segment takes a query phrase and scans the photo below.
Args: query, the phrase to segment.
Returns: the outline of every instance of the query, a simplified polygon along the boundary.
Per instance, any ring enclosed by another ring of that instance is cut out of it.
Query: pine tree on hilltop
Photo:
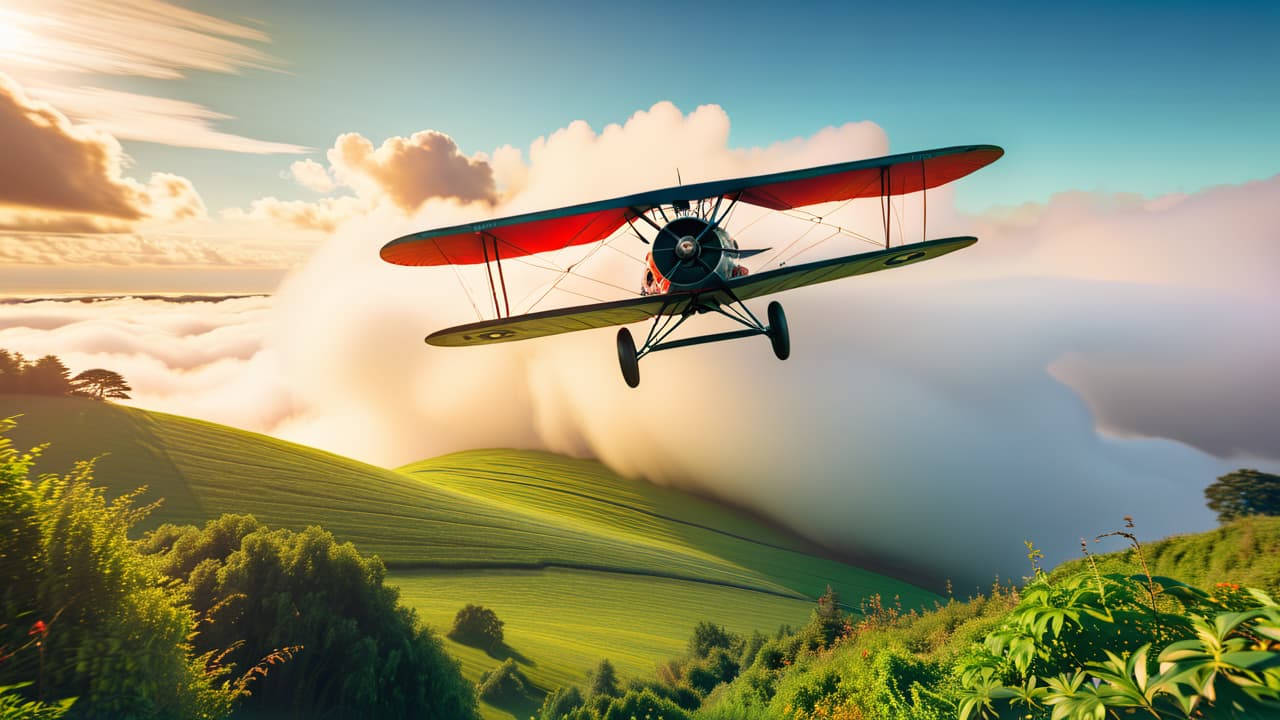
[[[132,390],[120,374],[109,370],[99,368],[84,371],[70,380],[72,394],[90,397],[101,400],[106,398],[121,399],[129,399],[128,392]]]

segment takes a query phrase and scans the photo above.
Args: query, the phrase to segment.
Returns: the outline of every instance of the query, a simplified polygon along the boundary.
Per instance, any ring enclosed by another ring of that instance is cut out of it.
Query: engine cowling
[[[688,289],[702,287],[716,272],[726,277],[732,272],[734,263],[726,249],[736,249],[736,244],[725,231],[703,219],[692,216],[676,217],[665,225],[653,242],[652,258],[653,266],[670,284],[670,289]]]

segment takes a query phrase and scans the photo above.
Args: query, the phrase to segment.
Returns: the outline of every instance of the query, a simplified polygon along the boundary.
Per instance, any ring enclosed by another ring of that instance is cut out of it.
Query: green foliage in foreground
[[[218,662],[236,674],[265,672],[243,703],[248,710],[313,717],[328,716],[462,720],[476,715],[474,691],[434,634],[418,625],[414,612],[398,605],[398,591],[384,584],[385,569],[377,557],[363,557],[351,543],[337,543],[329,532],[313,526],[300,532],[268,529],[250,516],[227,515],[207,523],[203,528],[162,526],[143,540],[143,548],[165,573],[188,588],[191,605],[207,620],[195,642],[199,651],[229,648],[218,656]]]
[[[1280,608],[1267,593],[1227,582],[1199,588],[1163,576],[1105,574],[1088,565],[1075,572],[1038,573],[1023,589],[994,587],[992,595],[963,603],[953,602],[923,614],[873,606],[830,646],[807,650],[803,638],[812,628],[771,639],[733,682],[713,689],[697,713],[697,718],[751,720],[767,718],[857,720],[1025,719],[1046,720],[1122,718],[1133,715],[1159,719],[1280,717]],[[1140,562],[1146,558],[1131,533],[1120,532],[1132,541]],[[1174,539],[1194,546],[1201,538]],[[1099,558],[1097,567],[1114,559]]]
[[[195,628],[195,617],[167,578],[153,567],[126,536],[129,529],[147,510],[135,508],[130,494],[107,503],[101,489],[91,485],[92,465],[80,463],[71,474],[31,480],[32,455],[16,453],[3,433],[13,426],[10,420],[0,424],[0,650],[0,683],[9,687],[7,703],[15,707],[14,692],[33,699],[78,698],[69,713],[74,718],[213,718],[226,716],[238,691],[233,684],[219,682],[220,673],[207,671],[205,657],[197,657],[188,640]]]
[[[32,683],[21,683],[16,685],[6,686],[0,686],[0,720],[58,720],[65,715],[75,700],[68,699],[52,704],[24,698],[19,691],[32,685]]]
[[[1032,715],[1059,718],[1098,718],[1138,711],[1155,718],[1252,718],[1280,712],[1280,607],[1266,593],[1223,584],[1212,594],[1166,577],[1079,574],[1052,583],[1040,576],[1028,585],[1021,601],[999,630],[989,635],[983,647],[961,661],[955,669],[961,680],[961,720]]]

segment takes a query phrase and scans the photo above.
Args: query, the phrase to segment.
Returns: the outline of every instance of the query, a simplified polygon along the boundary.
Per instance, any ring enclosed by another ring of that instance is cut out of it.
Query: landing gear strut
[[[655,315],[654,324],[642,346],[638,349],[631,332],[626,328],[619,329],[616,342],[621,372],[628,386],[634,388],[640,383],[638,360],[650,353],[663,350],[761,335],[768,336],[775,356],[780,360],[786,360],[790,354],[790,343],[787,321],[781,304],[775,300],[767,306],[767,326],[757,318],[728,290],[733,303],[742,311],[733,310],[729,304],[713,303],[698,306],[695,301],[678,312],[664,313],[665,306]],[[667,337],[687,319],[698,312],[717,312],[743,325],[744,329],[667,341]]]

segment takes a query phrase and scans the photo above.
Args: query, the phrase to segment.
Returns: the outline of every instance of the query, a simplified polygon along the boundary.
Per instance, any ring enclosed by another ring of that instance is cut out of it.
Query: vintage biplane
[[[956,251],[977,242],[971,235],[927,240],[927,190],[966,176],[1003,156],[1002,148],[991,145],[953,147],[756,176],[683,185],[602,201],[409,234],[387,243],[380,251],[383,261],[405,266],[485,265],[495,318],[434,331],[425,339],[430,345],[455,347],[517,341],[563,333],[654,320],[645,339],[638,347],[628,328],[618,330],[616,344],[623,377],[631,388],[639,385],[639,360],[651,352],[758,335],[768,336],[775,356],[785,360],[791,352],[787,321],[780,302],[769,302],[763,323],[744,301],[817,283],[909,265]],[[745,203],[776,211],[860,198],[880,198],[884,228],[883,249],[751,272],[740,261],[770,249],[741,249],[723,226],[736,204]],[[651,245],[639,294],[632,298],[511,315],[502,261],[604,241],[627,225],[640,241]],[[922,240],[890,245],[891,201],[895,196],[922,192]],[[686,320],[701,313],[718,313],[742,325],[743,329],[671,340],[666,339]],[[653,233],[651,239],[641,232],[642,227]]]

